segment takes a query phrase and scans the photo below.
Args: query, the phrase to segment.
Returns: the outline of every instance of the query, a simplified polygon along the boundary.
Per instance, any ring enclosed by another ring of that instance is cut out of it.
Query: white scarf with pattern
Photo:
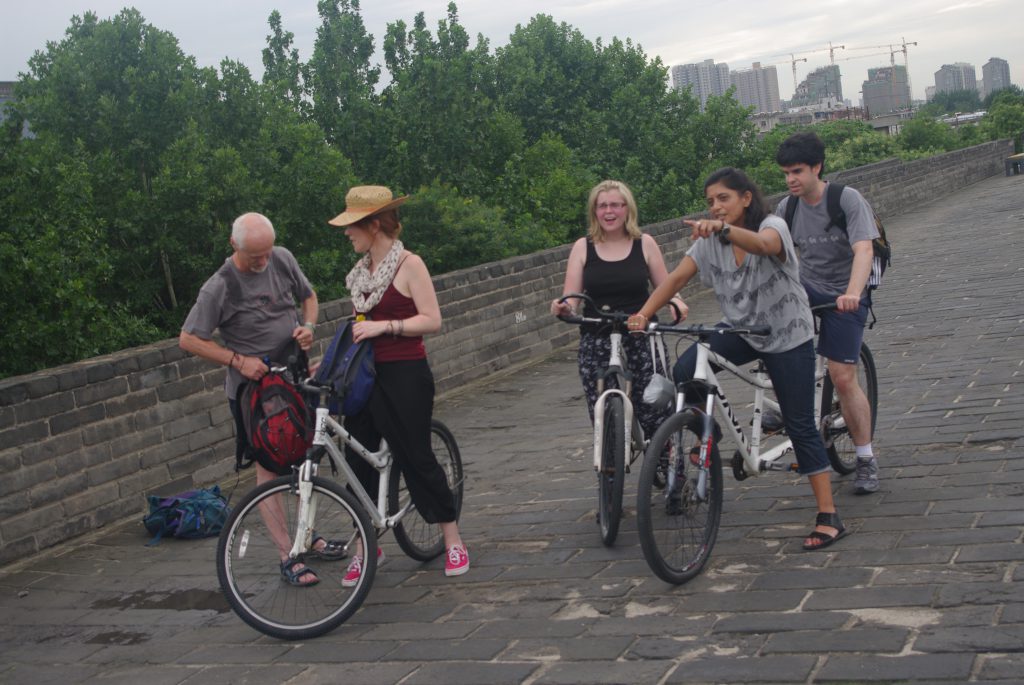
[[[399,240],[395,240],[389,251],[373,273],[370,272],[371,256],[369,252],[363,256],[346,276],[346,286],[350,294],[352,302],[356,311],[364,314],[368,312],[379,303],[384,293],[393,280],[400,262],[400,258],[404,248],[403,243]]]

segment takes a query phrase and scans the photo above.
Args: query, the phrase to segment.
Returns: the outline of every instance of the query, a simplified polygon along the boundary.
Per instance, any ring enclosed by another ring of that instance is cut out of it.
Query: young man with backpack
[[[237,400],[239,387],[245,382],[258,383],[270,372],[263,358],[284,362],[283,352],[296,343],[303,350],[311,349],[318,312],[318,298],[294,257],[286,248],[274,246],[275,234],[270,220],[258,213],[247,213],[237,218],[232,226],[230,242],[234,252],[202,287],[180,333],[179,344],[182,349],[212,362],[228,367],[225,385],[231,411],[238,426],[241,408]],[[287,531],[268,522],[268,526],[276,535],[282,563],[281,572],[284,579],[296,586],[313,585],[319,581],[315,572],[298,560],[287,558],[291,546]],[[257,484],[277,477],[272,465],[262,455],[256,463]],[[239,455],[250,445],[244,431],[237,431]],[[212,339],[216,329],[225,345]],[[321,550],[329,542],[317,540]],[[296,310],[297,303],[301,310],[301,319]]]
[[[800,132],[789,137],[778,148],[776,160],[785,176],[789,195],[779,203],[775,213],[786,219],[799,255],[801,281],[807,291],[811,307],[835,301],[836,311],[822,311],[818,351],[829,360],[829,373],[840,399],[844,418],[856,448],[857,465],[854,489],[859,495],[878,491],[878,464],[873,453],[869,402],[858,383],[856,367],[871,302],[869,284],[874,256],[873,240],[879,237],[873,211],[861,194],[851,187],[835,187],[829,192],[830,182],[823,180],[825,145],[814,132]]]

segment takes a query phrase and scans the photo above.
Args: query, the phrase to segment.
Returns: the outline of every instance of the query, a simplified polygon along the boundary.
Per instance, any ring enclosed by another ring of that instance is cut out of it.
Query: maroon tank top
[[[375,362],[385,362],[426,359],[426,352],[422,336],[410,337],[396,337],[385,334],[372,339]],[[402,320],[407,319],[418,314],[413,299],[400,293],[392,283],[388,287],[378,304],[370,310],[368,318],[375,321]]]

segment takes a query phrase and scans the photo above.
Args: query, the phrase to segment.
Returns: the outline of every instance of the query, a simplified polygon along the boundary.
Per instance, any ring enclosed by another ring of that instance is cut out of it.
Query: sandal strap
[[[300,558],[290,558],[281,562],[281,573],[291,580],[296,581],[304,575],[308,573],[316,577],[317,573]],[[298,570],[293,567],[300,564],[304,567]]]
[[[841,532],[845,529],[837,512],[817,512],[816,523],[817,526],[826,526],[834,528]]]

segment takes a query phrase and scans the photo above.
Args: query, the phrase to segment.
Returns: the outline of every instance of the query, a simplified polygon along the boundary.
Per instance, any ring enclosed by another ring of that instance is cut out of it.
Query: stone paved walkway
[[[706,572],[684,587],[668,586],[650,574],[637,543],[632,496],[636,474],[627,479],[627,515],[615,548],[602,546],[595,521],[596,489],[588,455],[589,429],[572,351],[562,351],[531,366],[441,399],[437,412],[459,439],[468,476],[463,525],[473,569],[460,579],[444,579],[440,560],[422,566],[404,557],[390,537],[383,541],[388,557],[363,608],[336,632],[307,643],[285,643],[255,633],[230,612],[219,593],[213,562],[214,541],[166,541],[151,549],[137,520],[107,529],[0,571],[0,683],[307,683],[388,684],[489,683],[1024,682],[1024,383],[1024,176],[996,177],[891,220],[887,227],[896,245],[895,262],[877,299],[878,327],[867,335],[879,368],[881,412],[875,441],[882,458],[882,492],[869,497],[852,496],[850,477],[833,479],[839,508],[853,534],[825,552],[803,553],[799,545],[815,514],[807,485],[793,475],[774,474],[737,483],[727,476],[722,532]],[[707,297],[694,301],[691,320],[714,321],[716,305]]]

